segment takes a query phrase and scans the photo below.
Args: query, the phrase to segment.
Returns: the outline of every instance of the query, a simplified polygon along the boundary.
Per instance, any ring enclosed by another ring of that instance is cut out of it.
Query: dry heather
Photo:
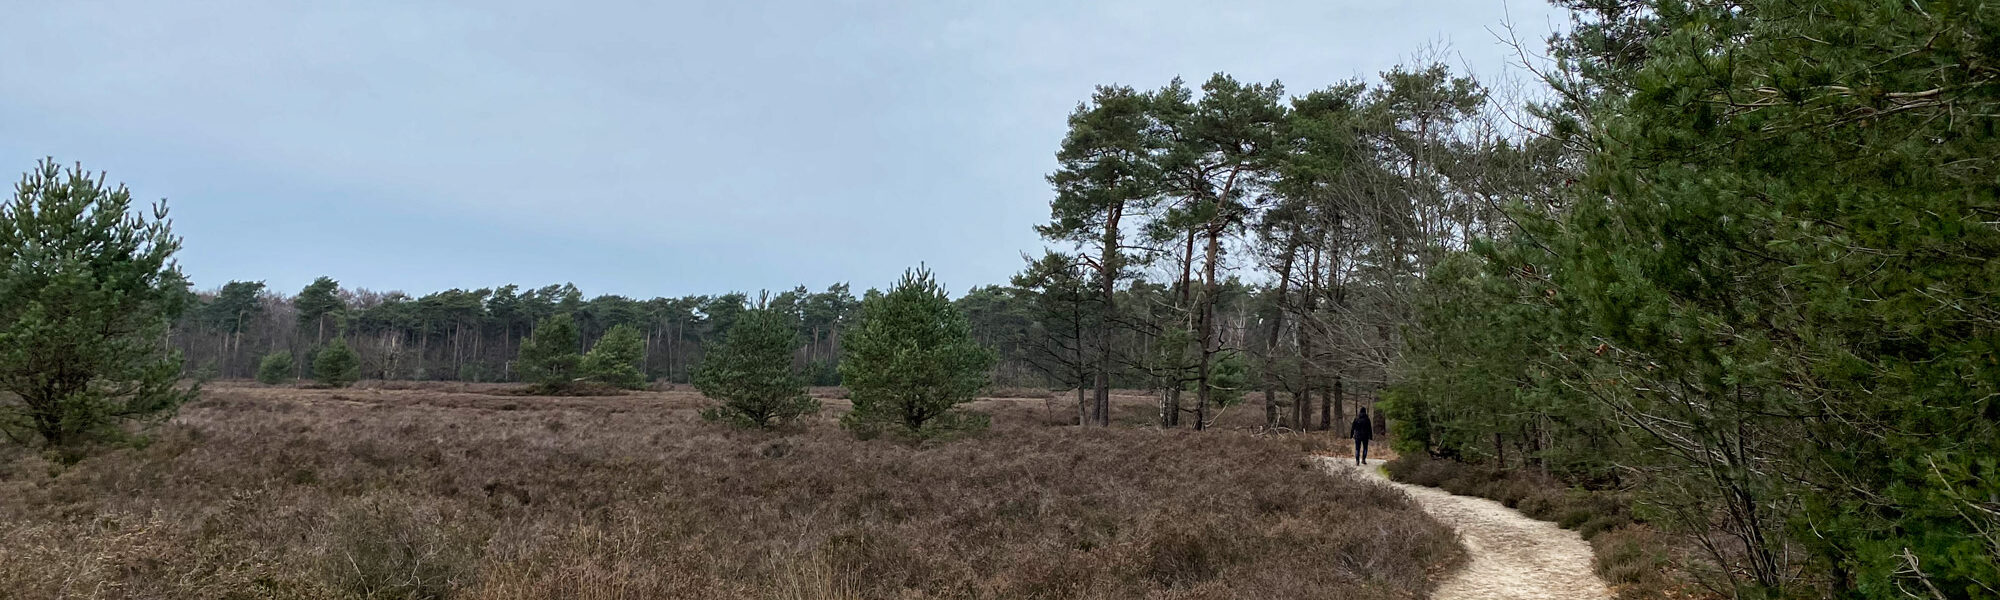
[[[1045,425],[1068,414],[1039,400],[993,400],[978,407],[995,415],[995,428],[971,439],[924,448],[849,439],[830,424],[842,401],[797,430],[780,434],[733,431],[697,420],[701,397],[681,390],[595,398],[510,397],[491,387],[308,390],[231,385],[212,388],[146,448],[110,451],[65,469],[13,449],[0,463],[0,596],[27,598],[1420,598],[1461,553],[1452,535],[1393,489],[1316,472],[1304,457],[1312,437],[1262,438],[1239,432],[1083,431]]]

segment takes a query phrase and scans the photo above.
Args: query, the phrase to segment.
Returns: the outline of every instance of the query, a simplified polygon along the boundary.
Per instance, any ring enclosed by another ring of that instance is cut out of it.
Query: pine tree
[[[581,374],[582,357],[579,353],[579,334],[573,319],[567,312],[546,318],[540,321],[530,336],[520,344],[519,365],[523,380],[533,383],[536,390],[545,393],[563,393],[573,390]]]
[[[1094,324],[1087,328],[1095,334],[1093,362],[1093,394],[1088,420],[1098,425],[1109,425],[1111,376],[1114,367],[1113,336],[1118,281],[1124,279],[1126,230],[1134,227],[1128,219],[1152,205],[1161,182],[1154,155],[1158,141],[1148,134],[1153,124],[1148,107],[1148,97],[1124,86],[1099,86],[1088,106],[1079,106],[1069,117],[1070,130],[1056,156],[1062,167],[1047,178],[1058,194],[1051,204],[1051,222],[1036,228],[1043,238],[1088,246],[1095,258],[1085,262],[1093,271]],[[1082,352],[1082,339],[1075,350]]]
[[[969,322],[959,313],[929,270],[921,267],[907,272],[892,290],[864,300],[859,323],[845,341],[841,372],[853,402],[853,409],[841,419],[842,425],[865,439],[888,430],[901,436],[919,439],[984,428],[987,417],[957,410],[986,385],[994,356],[973,338]]]
[[[1031,259],[1025,269],[1011,278],[1017,294],[1027,298],[1020,310],[1028,324],[1013,343],[1025,360],[1060,385],[1072,386],[1076,392],[1078,425],[1107,424],[1108,395],[1086,400],[1084,391],[1094,382],[1107,386],[1111,342],[1108,321],[1100,310],[1104,305],[1079,257],[1047,251],[1041,259]],[[1092,352],[1092,343],[1097,344],[1096,352]]]
[[[1249,364],[1242,351],[1226,349],[1217,353],[1211,373],[1209,384],[1212,388],[1210,400],[1218,407],[1229,407],[1240,403],[1244,397],[1249,379]]]
[[[1618,476],[1660,525],[1703,539],[1733,595],[1744,597],[1987,597],[2000,587],[2000,516],[1994,456],[2000,456],[2000,310],[2000,228],[1990,165],[2000,153],[2000,82],[1991,66],[2000,13],[1978,3],[1827,1],[1661,4],[1621,0],[1586,3],[1608,20],[1582,27],[1558,49],[1587,79],[1565,89],[1605,94],[1591,103],[1573,95],[1565,99],[1597,138],[1559,212],[1517,211],[1526,235],[1441,264],[1429,274],[1399,382],[1389,393],[1400,448],[1504,464],[1502,438],[1530,440],[1523,458],[1575,479]]]
[[[241,351],[242,337],[266,308],[260,298],[267,284],[260,281],[229,281],[218,290],[214,297],[201,306],[200,313],[210,327],[225,334],[222,362],[223,373],[228,376],[240,376],[243,372],[238,369],[236,360]]]
[[[2000,11],[1980,3],[1755,0],[1741,3],[1696,3],[1659,12],[1660,26],[1615,113],[1599,118],[1603,151],[1592,154],[1569,225],[1576,238],[1557,241],[1567,263],[1557,274],[1607,348],[1594,367],[1617,370],[1623,385],[1595,391],[1647,426],[1649,452],[1634,458],[1664,488],[1689,490],[1668,508],[1733,535],[1746,585],[1801,588],[1788,561],[1804,547],[1830,568],[1831,586],[1889,596],[1891,589],[1936,587],[1952,597],[1988,596],[2000,587],[2000,513],[1991,508],[2000,490],[1994,459],[2000,452],[2000,363],[1994,356],[2000,333],[2000,226],[1991,165],[2000,152],[2000,80],[1992,68]]]
[[[344,388],[360,379],[360,366],[358,356],[349,346],[344,337],[336,337],[330,344],[319,352],[314,362],[314,377],[324,385],[336,388]]]
[[[694,376],[694,384],[705,396],[720,401],[722,405],[702,411],[703,418],[744,427],[765,428],[781,425],[819,410],[819,402],[808,395],[806,382],[790,368],[793,354],[799,344],[798,336],[786,317],[769,309],[754,309],[741,314],[722,341],[708,350]]]
[[[643,342],[637,330],[628,325],[621,324],[612,327],[581,360],[581,369],[585,377],[591,381],[625,389],[642,389],[646,383],[645,377],[637,368],[643,354]]]
[[[292,354],[288,351],[279,350],[267,354],[260,362],[256,378],[260,382],[272,385],[278,384],[293,376],[293,361]]]
[[[308,328],[314,329],[314,342],[319,343],[324,340],[328,318],[344,308],[343,303],[338,294],[340,285],[330,277],[320,276],[304,288],[293,301],[301,331]]]
[[[51,160],[43,160],[16,185],[14,196],[0,208],[0,390],[11,398],[0,398],[0,434],[15,441],[58,447],[123,436],[125,422],[155,423],[173,414],[174,409],[197,394],[196,387],[180,385],[181,359],[162,344],[171,321],[182,312],[191,296],[173,257],[182,244],[171,232],[164,201],[153,206],[150,215],[133,209],[130,192],[122,186],[107,187],[102,173],[94,177],[77,166],[64,171]]]
[[[1219,72],[1202,86],[1203,95],[1197,102],[1179,80],[1151,95],[1153,116],[1158,121],[1164,147],[1156,163],[1168,183],[1162,191],[1181,200],[1161,222],[1186,237],[1185,270],[1192,279],[1193,243],[1201,241],[1199,278],[1189,282],[1194,293],[1189,306],[1196,349],[1196,430],[1207,428],[1215,386],[1212,379],[1215,358],[1225,350],[1216,313],[1220,292],[1224,241],[1244,230],[1253,215],[1252,201],[1267,186],[1283,147],[1277,130],[1288,110],[1277,101],[1284,91],[1281,84],[1245,84]]]

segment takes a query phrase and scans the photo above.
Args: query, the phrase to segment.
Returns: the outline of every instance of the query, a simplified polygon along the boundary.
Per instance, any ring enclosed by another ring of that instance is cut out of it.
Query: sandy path
[[[1456,495],[1434,488],[1392,482],[1378,470],[1382,461],[1371,460],[1366,470],[1353,465],[1351,458],[1322,458],[1329,468],[1359,473],[1403,490],[1436,519],[1457,530],[1470,560],[1460,571],[1449,576],[1433,595],[1436,600],[1532,600],[1607,599],[1612,598],[1604,583],[1592,570],[1593,554],[1588,544],[1574,531],[1565,530],[1552,523],[1531,519],[1495,501]]]

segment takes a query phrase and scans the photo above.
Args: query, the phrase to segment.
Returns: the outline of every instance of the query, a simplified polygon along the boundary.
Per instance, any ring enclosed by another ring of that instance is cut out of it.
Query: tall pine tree
[[[303,288],[293,302],[301,329],[312,329],[314,333],[314,344],[323,342],[328,329],[327,324],[344,306],[339,294],[339,283],[330,277],[321,276]]]
[[[1096,334],[1093,356],[1093,394],[1089,417],[1097,425],[1108,425],[1111,377],[1113,369],[1113,324],[1116,307],[1116,291],[1127,261],[1125,254],[1127,220],[1148,207],[1160,185],[1154,154],[1158,143],[1151,135],[1152,121],[1148,98],[1127,86],[1100,86],[1088,106],[1080,106],[1069,117],[1070,130],[1057,154],[1061,169],[1047,177],[1058,195],[1051,205],[1051,222],[1036,229],[1046,239],[1074,242],[1088,248],[1086,263],[1094,272],[1095,295],[1090,327]]]

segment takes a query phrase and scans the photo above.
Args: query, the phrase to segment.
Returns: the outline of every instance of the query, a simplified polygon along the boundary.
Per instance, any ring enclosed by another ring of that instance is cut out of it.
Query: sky
[[[1281,80],[1291,94],[1374,75],[1434,47],[1446,49],[1448,64],[1486,79],[1518,77],[1505,23],[1533,47],[1566,18],[1539,0],[1423,0],[999,2],[808,0],[757,2],[532,2],[508,0],[299,2],[23,2],[7,8],[7,33],[0,36],[0,172],[23,173],[45,156],[105,173],[144,200],[167,199],[176,232],[186,239],[179,263],[200,289],[253,279],[290,294],[321,274],[353,287],[413,292],[573,282],[589,295],[674,296],[851,283],[857,290],[890,285],[907,267],[923,263],[954,291],[1005,280],[1044,245],[1031,228],[1048,219],[1049,173],[1070,112],[1101,83],[1155,89],[1179,75],[1197,84],[1218,70],[1248,81]]]

